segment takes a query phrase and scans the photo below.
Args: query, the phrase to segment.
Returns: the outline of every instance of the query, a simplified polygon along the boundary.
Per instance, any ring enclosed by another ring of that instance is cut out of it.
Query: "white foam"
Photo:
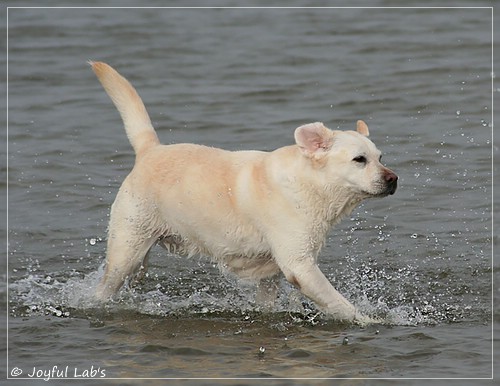
[[[74,311],[102,309],[113,312],[126,310],[148,315],[165,316],[171,313],[188,315],[224,312],[237,313],[260,311],[260,307],[255,301],[255,286],[241,281],[222,276],[219,282],[189,292],[189,282],[183,290],[164,290],[169,285],[157,284],[154,289],[147,291],[142,288],[124,288],[113,300],[103,304],[96,301],[93,295],[96,286],[103,274],[103,265],[97,271],[84,275],[73,270],[65,280],[64,274],[45,275],[37,271],[30,274],[26,277],[15,281],[9,286],[14,314],[43,313],[63,317],[72,315]],[[422,310],[412,305],[402,304],[390,307],[384,298],[374,300],[358,288],[348,296],[364,314],[380,321],[385,324],[398,325],[411,325],[435,323],[443,320],[442,312],[429,306]],[[282,280],[278,300],[271,312],[303,313],[306,318],[314,313],[314,319],[326,320],[327,316],[318,313],[310,302],[304,311],[303,302],[307,301],[298,291]],[[377,292],[381,291],[377,282]],[[162,280],[157,278],[149,280]]]

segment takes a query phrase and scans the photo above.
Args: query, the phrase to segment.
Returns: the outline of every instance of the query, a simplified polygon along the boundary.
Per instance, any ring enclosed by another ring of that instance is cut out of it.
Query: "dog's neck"
[[[358,195],[354,194],[350,196],[339,192],[340,189],[332,188],[333,191],[330,197],[330,208],[328,214],[327,220],[330,224],[331,227],[341,221],[340,220],[346,216],[350,215],[355,208],[362,202],[364,198]],[[345,199],[343,201],[339,198],[343,197]]]
[[[313,218],[318,222],[324,222],[326,227],[330,227],[338,223],[343,218],[348,215],[363,201],[363,197],[352,193],[346,194],[345,188],[335,186],[319,187],[314,188],[308,185],[301,189],[305,197],[304,204],[309,202],[311,208],[319,208],[314,211]]]

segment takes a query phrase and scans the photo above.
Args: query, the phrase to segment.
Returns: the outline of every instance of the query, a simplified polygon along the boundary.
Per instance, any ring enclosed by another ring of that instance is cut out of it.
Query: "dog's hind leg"
[[[133,279],[132,285],[135,285],[142,281],[146,276],[146,275],[148,268],[149,263],[149,259],[151,248],[146,252],[146,254],[142,261],[141,265],[140,265],[134,278]]]
[[[145,273],[144,260],[149,250],[155,242],[154,238],[136,237],[131,235],[133,230],[120,229],[118,232],[113,232],[113,238],[108,240],[108,248],[104,275],[97,287],[96,296],[99,300],[106,300],[115,294],[123,285],[127,279],[133,279],[137,272],[141,274]]]
[[[106,300],[117,292],[122,286],[127,279],[132,279],[135,275],[145,264],[144,260],[149,250],[157,240],[158,236],[154,229],[154,222],[148,214],[148,210],[147,206],[133,199],[126,193],[120,191],[112,207],[108,235],[106,266],[104,275],[97,287],[95,297],[100,300]]]

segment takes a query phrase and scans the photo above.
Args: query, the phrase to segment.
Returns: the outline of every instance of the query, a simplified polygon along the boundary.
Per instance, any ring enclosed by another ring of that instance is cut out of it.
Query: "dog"
[[[224,270],[230,271],[241,277],[258,281],[258,298],[272,302],[276,294],[276,278],[281,274],[330,317],[342,321],[363,323],[370,320],[335,289],[318,267],[317,260],[329,229],[352,211],[364,199],[395,194],[398,178],[395,173],[381,164],[381,153],[368,138],[369,131],[365,122],[357,120],[356,131],[331,130],[319,122],[302,125],[294,131],[295,144],[269,152],[255,151],[230,151],[193,144],[161,145],[142,100],[131,84],[110,66],[102,62],[88,62],[121,115],[127,135],[135,152],[135,163],[133,169],[123,182],[111,207],[107,241],[106,269],[94,293],[97,299],[104,301],[113,296],[125,283],[145,271],[148,251],[157,243],[180,255],[203,255],[211,257]]]

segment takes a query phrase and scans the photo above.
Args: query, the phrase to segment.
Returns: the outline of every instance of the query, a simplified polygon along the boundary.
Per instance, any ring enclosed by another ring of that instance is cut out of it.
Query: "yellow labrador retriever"
[[[318,267],[317,258],[330,227],[347,215],[364,199],[389,195],[395,193],[398,177],[380,163],[381,153],[368,138],[368,126],[362,121],[357,121],[357,131],[332,131],[319,122],[302,125],[295,130],[295,145],[283,147],[271,152],[253,151],[231,151],[191,144],[161,145],[142,101],[131,84],[106,63],[90,62],[93,70],[121,114],[127,135],[135,151],[136,157],[134,168],[124,181],[112,206],[109,227],[105,273],[96,291],[96,298],[105,300],[117,292],[125,282],[145,269],[147,253],[156,242],[179,254],[188,255],[200,254],[209,256],[223,268],[245,278],[259,280],[261,284],[259,291],[273,298],[275,290],[272,279],[281,271],[288,281],[335,319],[362,323],[369,320],[334,288]]]

